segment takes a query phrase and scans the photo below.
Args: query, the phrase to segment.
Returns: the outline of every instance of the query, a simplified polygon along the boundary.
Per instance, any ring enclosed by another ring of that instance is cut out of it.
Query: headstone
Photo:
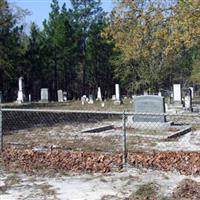
[[[18,92],[17,103],[20,104],[24,102],[23,86],[23,77],[20,77],[18,81]]]
[[[181,104],[182,99],[181,88],[181,84],[174,84],[173,87],[173,96],[174,100],[173,98],[174,102],[174,103]]]
[[[63,91],[62,90],[58,90],[57,93],[58,98],[58,102],[63,102]]]
[[[29,102],[31,102],[32,101],[31,96],[31,94],[29,94]]]
[[[2,103],[2,91],[0,91],[0,103]]]
[[[41,88],[41,102],[44,102],[45,103],[49,101],[49,97],[48,88]]]
[[[114,103],[115,105],[120,104],[121,104],[120,91],[119,84],[115,84],[115,95],[116,99]]]
[[[116,99],[116,95],[112,95],[112,100],[115,101]]]
[[[158,96],[162,97],[162,94],[159,90],[158,95]]]
[[[186,89],[184,101],[186,111],[187,110],[192,111],[192,92],[190,88],[187,90]]]
[[[93,95],[89,95],[89,99],[88,104],[94,104],[94,99]]]
[[[63,93],[63,101],[66,102],[67,102],[67,92],[65,90]]]
[[[144,96],[148,95],[148,92],[146,91],[145,90],[143,94]]]
[[[87,97],[88,96],[84,95],[81,97],[81,101],[82,105],[84,105],[87,99]]]
[[[165,113],[165,106],[164,97],[162,97],[155,95],[148,95],[146,96],[136,96],[134,99],[134,112],[136,113],[138,113],[134,115],[133,120],[135,122],[166,122],[166,118],[165,115],[161,115]],[[139,113],[144,113],[142,114]],[[144,114],[147,113],[146,115]],[[154,114],[155,112],[155,116]],[[159,115],[156,115],[157,114]]]
[[[193,100],[194,97],[194,88],[193,87],[189,87],[189,88],[191,91],[191,96]]]
[[[102,98],[101,89],[102,88],[98,87],[97,96],[97,101],[102,101]]]
[[[119,84],[115,84],[115,91],[116,101],[120,101],[120,91]]]

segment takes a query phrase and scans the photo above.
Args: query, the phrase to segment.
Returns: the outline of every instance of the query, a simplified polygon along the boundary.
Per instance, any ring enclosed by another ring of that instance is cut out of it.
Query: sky
[[[7,0],[11,3],[13,3],[18,6],[24,9],[28,9],[29,10],[31,14],[30,16],[26,16],[25,21],[25,23],[30,24],[30,22],[34,22],[41,27],[42,25],[43,20],[48,18],[48,14],[50,11],[50,2],[51,4],[52,0]],[[112,0],[101,0],[103,9],[108,12],[111,11],[112,7]],[[67,7],[70,7],[70,0],[58,0],[60,4],[61,7],[63,3],[66,3]]]

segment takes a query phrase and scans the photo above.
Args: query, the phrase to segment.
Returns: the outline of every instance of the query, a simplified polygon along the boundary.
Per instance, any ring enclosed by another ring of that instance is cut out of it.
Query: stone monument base
[[[22,91],[18,91],[18,95],[16,103],[17,102],[19,104],[23,103],[23,92]]]

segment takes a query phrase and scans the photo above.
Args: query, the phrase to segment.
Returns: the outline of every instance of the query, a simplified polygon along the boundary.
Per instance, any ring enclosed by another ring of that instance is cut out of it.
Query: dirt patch
[[[190,199],[195,200],[200,199],[200,183],[190,179],[186,179],[182,180],[174,190],[173,194],[172,195],[173,198],[176,199],[184,199],[182,198],[190,200],[192,200]]]

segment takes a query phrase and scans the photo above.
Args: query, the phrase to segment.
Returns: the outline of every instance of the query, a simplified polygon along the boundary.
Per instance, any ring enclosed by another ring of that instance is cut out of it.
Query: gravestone
[[[159,90],[158,95],[158,96],[162,97],[162,94]]]
[[[120,91],[119,84],[115,84],[115,99],[114,104],[116,105],[121,104]]]
[[[85,95],[84,94],[81,98],[81,102],[83,106],[87,100],[87,96]]]
[[[48,88],[41,88],[41,102],[47,103],[49,101],[49,97]]]
[[[194,88],[193,87],[189,87],[189,88],[191,91],[191,96],[193,100],[194,97]]]
[[[187,110],[192,111],[192,92],[190,88],[188,88],[185,92],[185,96],[184,101],[186,111]]]
[[[97,99],[95,100],[99,101],[102,101],[102,98],[101,89],[102,88],[98,87],[97,95]]]
[[[20,104],[24,102],[23,86],[23,77],[20,77],[18,81],[18,92],[17,103]]]
[[[148,95],[146,96],[138,96],[134,97],[134,112],[136,113],[133,118],[133,121],[136,122],[166,122],[166,118],[165,115],[159,115],[160,114],[164,114],[165,112],[165,106],[164,97],[162,97],[155,95]],[[147,114],[145,116],[145,113],[149,113]],[[139,114],[142,113],[144,114]],[[154,114],[155,112],[155,116]],[[157,113],[158,115],[156,115]]]
[[[173,87],[173,99],[175,104],[177,104],[181,105],[182,99],[181,84],[174,84]]]
[[[57,93],[58,98],[58,102],[63,102],[63,91],[62,90],[58,90]]]
[[[93,95],[89,95],[89,99],[88,104],[94,104],[94,99]]]
[[[112,100],[115,101],[116,99],[116,95],[112,95]]]
[[[148,93],[149,92],[145,91],[143,93],[144,96],[148,95]]]
[[[0,91],[0,103],[2,103],[2,91]]]
[[[66,102],[67,102],[67,92],[65,90],[63,93],[63,101]]]
[[[31,100],[31,95],[30,93],[28,97],[29,97],[28,101],[29,99],[29,103],[31,103],[32,99]]]

